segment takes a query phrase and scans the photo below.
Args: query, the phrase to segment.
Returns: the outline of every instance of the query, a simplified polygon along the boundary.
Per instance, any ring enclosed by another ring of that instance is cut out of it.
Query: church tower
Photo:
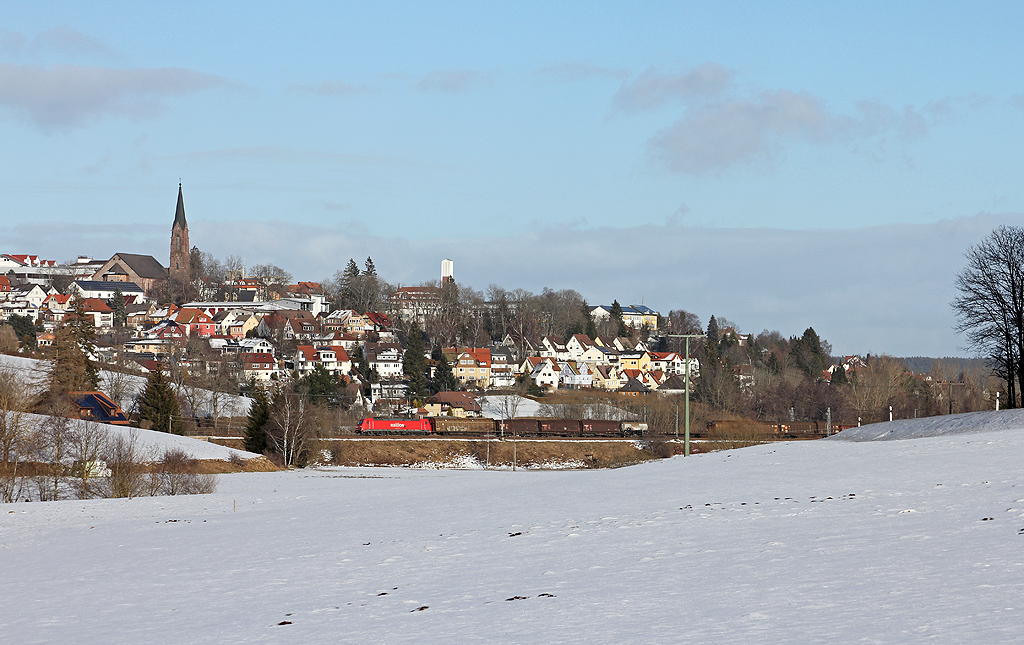
[[[169,274],[172,280],[186,282],[190,281],[190,250],[188,232],[188,227],[185,216],[181,184],[179,182],[179,190],[175,216],[171,232]]]

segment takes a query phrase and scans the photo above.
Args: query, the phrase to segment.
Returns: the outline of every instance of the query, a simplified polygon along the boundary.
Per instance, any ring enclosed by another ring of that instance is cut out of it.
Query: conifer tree
[[[432,350],[431,357],[437,364],[431,384],[431,391],[434,393],[445,391],[455,391],[458,387],[458,383],[453,373],[450,365],[444,356],[441,345],[437,344]]]
[[[97,389],[99,384],[99,370],[91,358],[95,351],[95,328],[91,316],[85,313],[80,299],[75,298],[75,310],[68,315],[64,325],[55,332],[54,355],[49,374],[49,391],[54,394],[62,394],[73,391],[92,391]]]
[[[624,322],[622,308],[618,301],[614,300],[610,309],[610,313],[613,321],[617,322],[617,327],[616,336],[621,337],[625,337],[629,335],[628,330]]]
[[[121,327],[126,323],[127,313],[123,295],[119,288],[115,288],[114,294],[108,303],[112,310],[113,314],[113,322],[116,327]]]
[[[259,454],[265,453],[267,447],[266,426],[270,419],[271,402],[267,392],[262,388],[254,385],[250,388],[254,394],[247,420],[243,442],[245,450]]]
[[[427,369],[425,353],[426,347],[418,322],[414,320],[408,333],[403,363],[403,371],[408,379],[409,393],[411,397],[423,397],[429,393],[429,385],[426,374]]]
[[[165,378],[162,368],[158,368],[150,372],[146,385],[139,399],[140,419],[151,422],[151,429],[178,434],[183,434],[180,407],[176,394],[170,384]]]

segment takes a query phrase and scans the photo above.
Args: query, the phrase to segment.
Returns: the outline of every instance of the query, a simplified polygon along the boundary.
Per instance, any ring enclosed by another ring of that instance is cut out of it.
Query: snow
[[[898,440],[904,439],[997,431],[1011,429],[1024,429],[1024,409],[985,411],[946,416],[939,416],[920,419],[908,419],[874,424],[848,429],[834,436],[833,439],[855,441]]]
[[[0,505],[0,631],[8,642],[387,642],[391,643],[514,642],[662,643],[953,642],[1018,643],[1024,594],[1024,429],[1014,415],[1004,414],[1000,431],[947,434],[964,419],[945,416],[929,437],[894,441],[812,441],[781,443],[660,461],[615,470],[507,471],[343,468],[222,475],[215,495]]]
[[[490,395],[481,397],[477,400],[482,406],[482,416],[499,419],[506,418],[506,411],[512,408],[506,401],[518,399],[518,403],[515,412],[515,417],[561,417],[565,415],[558,410],[559,406],[540,402],[516,395]],[[583,418],[627,420],[633,417],[628,411],[603,403],[594,403],[587,406],[590,411]]]
[[[0,354],[0,369],[14,369],[24,374],[28,383],[37,389],[41,389],[48,367],[47,361],[25,357]],[[108,393],[112,391],[110,384],[112,378],[123,377],[127,385],[124,400],[117,402],[127,411],[125,404],[129,407],[131,403],[145,387],[146,376],[124,375],[104,370],[100,370],[100,390]],[[220,394],[218,409],[218,416],[244,416],[248,414],[251,399],[237,395]],[[201,415],[213,415],[212,402],[208,400],[211,391],[203,389],[197,389],[202,395],[199,399],[202,403],[197,406]]]
[[[124,426],[117,426],[81,420],[74,423],[100,429],[110,437],[123,436],[127,438],[135,437],[137,447],[146,460],[159,460],[167,449],[183,450],[190,458],[200,460],[230,460],[232,456],[246,460],[261,457],[261,455],[245,451],[233,449],[190,437]],[[42,415],[28,414],[25,419],[30,423],[41,424],[48,418]]]

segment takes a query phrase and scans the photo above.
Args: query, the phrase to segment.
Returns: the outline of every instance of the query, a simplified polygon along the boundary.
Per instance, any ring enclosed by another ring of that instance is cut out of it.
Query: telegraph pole
[[[665,336],[671,338],[681,338],[685,339],[685,377],[684,420],[684,456],[690,456],[690,414],[689,410],[690,388],[690,338],[707,338],[702,334],[671,334]]]

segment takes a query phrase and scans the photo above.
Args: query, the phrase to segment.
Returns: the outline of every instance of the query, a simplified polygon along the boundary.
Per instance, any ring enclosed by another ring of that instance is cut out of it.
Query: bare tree
[[[1006,379],[1008,395],[1005,407],[1017,407],[1019,403],[1019,388],[1024,382],[1024,288],[1024,227],[1001,226],[966,252],[967,265],[956,277],[956,286],[960,295],[951,303],[958,320],[957,331],[964,333],[969,347],[990,361],[998,375]]]
[[[308,425],[304,399],[292,390],[288,389],[277,394],[271,408],[270,420],[267,434],[269,444],[275,452],[281,456],[285,466],[289,467],[295,464],[304,451],[306,442],[312,434]]]
[[[0,501],[11,502],[18,499],[23,478],[19,470],[19,464],[26,449],[26,443],[28,436],[26,413],[32,398],[28,385],[17,371],[9,368],[5,368],[0,371]]]
[[[94,479],[107,475],[105,464],[102,460],[107,444],[107,431],[102,425],[82,420],[75,420],[71,425],[69,438],[70,446],[69,452],[74,465],[72,471],[73,476],[78,480],[76,488],[79,499],[87,499],[96,495]]]

